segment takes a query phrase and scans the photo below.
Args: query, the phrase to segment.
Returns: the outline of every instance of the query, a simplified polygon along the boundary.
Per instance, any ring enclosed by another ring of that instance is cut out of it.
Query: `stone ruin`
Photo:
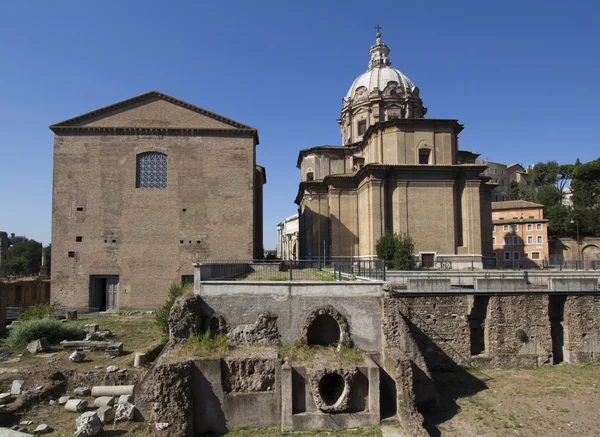
[[[302,284],[257,284],[231,283],[204,283],[201,293],[175,301],[169,320],[170,342],[136,388],[136,404],[145,420],[156,423],[170,423],[164,435],[187,436],[204,432],[222,433],[243,428],[281,427],[282,431],[338,430],[348,428],[378,426],[384,419],[398,421],[409,436],[427,436],[423,418],[440,404],[436,381],[441,371],[467,380],[470,389],[484,389],[485,383],[465,371],[464,367],[530,366],[549,365],[565,361],[576,365],[600,361],[600,322],[595,314],[600,308],[599,291],[547,293],[448,291],[405,291],[383,283],[332,283],[307,286]],[[208,331],[226,335],[230,351],[218,357],[185,355],[180,347],[192,332]],[[286,346],[295,344],[318,351],[314,360],[290,357]],[[339,351],[356,348],[359,360],[343,361]]]

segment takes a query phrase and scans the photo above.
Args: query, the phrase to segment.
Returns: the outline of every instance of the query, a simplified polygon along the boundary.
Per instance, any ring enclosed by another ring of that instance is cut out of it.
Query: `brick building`
[[[378,32],[376,43],[369,51],[371,58],[367,72],[356,78],[344,100],[340,120],[342,146],[321,146],[302,150],[298,158],[301,180],[296,201],[300,210],[300,257],[313,258],[317,256],[376,258],[376,241],[386,232],[409,233],[412,237],[423,266],[433,266],[436,260],[443,259],[458,263],[475,261],[475,265],[481,265],[482,256],[491,256],[491,185],[486,184],[488,178],[481,175],[486,169],[486,165],[475,163],[477,154],[459,150],[458,136],[464,127],[455,119],[424,119],[426,112],[418,88],[400,71],[391,67],[389,51]]]
[[[52,227],[52,300],[69,307],[107,309],[139,308],[152,309],[163,305],[170,284],[193,276],[192,263],[207,259],[239,259],[262,258],[262,186],[266,181],[264,168],[256,165],[254,152],[259,138],[256,129],[158,92],[153,91],[50,126],[55,135],[54,157]]]
[[[519,200],[515,201],[492,202],[492,234],[494,253],[499,265],[507,267],[538,267],[548,260],[549,252],[547,219],[544,219],[543,210],[543,205],[526,201]]]

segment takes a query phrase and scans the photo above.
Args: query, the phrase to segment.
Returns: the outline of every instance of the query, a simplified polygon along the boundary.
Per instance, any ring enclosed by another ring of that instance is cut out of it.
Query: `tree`
[[[412,265],[414,257],[414,242],[411,236],[407,234],[398,235],[397,233],[387,233],[380,237],[376,244],[376,250],[378,258],[385,261],[387,267],[402,270],[409,270]]]
[[[42,245],[36,241],[27,239],[24,237],[19,237],[20,241],[10,246],[7,252],[7,257],[5,265],[5,270],[8,275],[31,275],[39,273],[39,269],[41,265]]]

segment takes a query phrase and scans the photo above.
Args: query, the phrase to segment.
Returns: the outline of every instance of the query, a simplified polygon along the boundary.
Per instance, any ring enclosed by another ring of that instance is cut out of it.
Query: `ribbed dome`
[[[411,80],[398,70],[388,66],[378,66],[360,75],[353,83],[348,92],[346,98],[352,97],[356,90],[360,87],[366,87],[368,92],[369,93],[375,90],[383,91],[390,82],[395,82],[400,90],[403,92],[411,94],[414,90],[416,86],[410,81]]]

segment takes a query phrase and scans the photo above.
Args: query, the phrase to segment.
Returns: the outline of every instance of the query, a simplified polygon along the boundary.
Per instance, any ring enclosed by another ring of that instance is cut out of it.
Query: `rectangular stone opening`
[[[473,305],[470,313],[468,317],[470,330],[471,355],[477,355],[484,354],[486,350],[485,325],[489,300],[490,296],[474,296]]]
[[[549,298],[548,309],[551,333],[553,364],[558,364],[564,361],[564,328],[563,324],[564,316],[564,308],[567,296],[563,295],[551,296]]]
[[[119,276],[117,275],[91,275],[89,283],[90,290],[89,307],[91,311],[104,311],[117,309]]]

